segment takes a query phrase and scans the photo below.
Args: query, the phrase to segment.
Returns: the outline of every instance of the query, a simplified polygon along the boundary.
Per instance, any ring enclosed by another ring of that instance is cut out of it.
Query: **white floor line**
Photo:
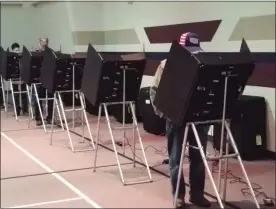
[[[26,150],[23,148],[12,139],[5,134],[6,133],[1,132],[1,135],[5,138],[18,149],[26,155],[31,159],[37,164],[48,172],[57,179],[63,183],[63,184],[69,188],[79,196],[81,197],[94,208],[100,208],[102,207],[92,200],[82,192],[66,180],[61,176],[53,171],[53,170],[43,163],[38,159]]]
[[[77,198],[72,198],[59,200],[53,201],[44,202],[36,203],[32,204],[24,205],[9,207],[10,208],[23,208],[34,207],[43,205],[52,204],[61,203],[66,202],[79,200],[84,198],[80,197],[75,197]]]

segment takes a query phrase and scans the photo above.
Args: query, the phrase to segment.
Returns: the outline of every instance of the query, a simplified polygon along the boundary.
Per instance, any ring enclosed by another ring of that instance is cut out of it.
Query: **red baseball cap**
[[[185,33],[180,36],[179,44],[186,48],[186,49],[192,53],[194,53],[198,52],[203,51],[201,47],[200,48],[200,43],[199,36],[197,34],[189,32]]]

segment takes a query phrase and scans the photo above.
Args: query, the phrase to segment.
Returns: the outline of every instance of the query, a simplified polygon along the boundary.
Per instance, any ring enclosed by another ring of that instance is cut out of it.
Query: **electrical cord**
[[[228,169],[226,173],[224,169],[221,169],[221,177],[223,178],[227,177],[227,180],[231,180],[229,182],[229,184],[235,184],[237,183],[246,185],[246,187],[245,187],[240,190],[243,195],[244,196],[249,195],[253,196],[253,194],[251,194],[250,189],[248,186],[247,182],[240,177],[237,176],[232,173],[231,169]],[[259,184],[251,182],[252,187],[255,194],[256,198],[261,196],[262,197],[265,199],[272,199],[270,200],[276,201],[276,199],[272,197],[270,197],[264,192],[260,190],[264,189]],[[218,160],[212,163],[212,173],[217,173],[219,172],[219,168],[218,164],[219,164]]]
[[[250,190],[246,181],[245,181],[240,177],[237,176],[232,173],[231,169],[228,169],[226,174],[223,168],[221,171],[221,177],[224,178],[227,176],[227,180],[228,179],[231,181],[228,183],[233,184],[238,183],[246,185],[247,187],[242,188],[241,191],[241,192],[244,196],[249,195],[254,195],[250,193]],[[274,201],[275,203],[276,199],[272,197],[270,197],[264,192],[260,190],[264,189],[259,184],[251,182],[252,187],[254,192],[256,196],[256,198],[261,196],[266,199],[270,199]],[[167,157],[167,147],[164,147],[160,150],[151,145],[150,145],[145,148],[145,151],[150,148],[154,149],[156,154],[160,154]],[[218,161],[214,161],[212,165],[212,172],[214,173],[218,173],[219,168],[218,165]],[[126,146],[130,146],[131,148],[132,154],[133,154],[142,162],[140,158],[133,152],[134,146],[130,144],[128,138],[126,137],[127,142]],[[185,156],[184,163],[188,163],[187,160],[190,157],[186,154]],[[142,149],[136,148],[137,150],[141,150]],[[215,153],[217,153],[216,150]],[[209,154],[208,152],[207,155]]]
[[[155,150],[155,154],[165,156],[163,157],[168,157],[168,151],[166,146],[165,146],[161,149],[157,149],[157,148],[151,145],[147,146],[146,146],[144,150],[146,152],[148,149],[153,148],[151,149]],[[132,154],[135,155],[135,158],[139,159],[139,160],[142,164],[143,162],[139,156],[137,156],[133,149],[134,149],[134,146],[130,144],[129,140],[126,136],[125,139],[127,140],[127,144],[126,142],[125,146],[129,146],[131,149]],[[80,116],[78,114],[77,117],[82,123],[84,122]],[[117,142],[116,144],[122,147],[123,146],[121,142]],[[104,144],[103,141],[100,140],[100,136],[99,138],[99,142],[103,145]],[[143,149],[135,147],[135,150],[140,150],[140,151]],[[166,133],[162,133],[162,134],[156,136],[164,136],[165,134]]]
[[[247,187],[241,188],[241,192],[244,196],[248,195],[252,195],[249,190],[250,190],[247,184],[247,182],[242,179],[243,178],[237,176],[232,173],[231,169],[228,169],[226,174],[223,168],[221,171],[221,177],[224,178],[227,176],[227,179],[230,180],[230,184],[240,183],[241,184],[247,185]],[[256,198],[261,196],[266,199],[270,199],[274,201],[275,203],[276,199],[272,197],[270,197],[264,192],[260,190],[264,189],[259,184],[255,183],[251,183],[254,192],[256,196]],[[158,149],[152,145],[150,145],[145,147],[144,151],[146,152],[150,148],[154,150],[156,155],[161,155],[165,157],[168,157],[168,150],[166,146],[165,145],[162,149]],[[143,160],[134,152],[134,147],[133,145],[129,143],[129,140],[126,136],[125,138],[127,142],[124,146],[129,146],[132,153],[142,164]],[[219,168],[218,165],[218,161],[214,161],[212,165],[212,173],[218,173]],[[187,160],[189,156],[186,153],[184,163],[188,163]],[[213,142],[213,146],[215,153],[216,154],[218,153],[214,147],[214,139]],[[135,147],[135,150],[139,150],[141,151],[143,149]],[[164,164],[164,162],[161,163],[154,166],[155,167]],[[104,143],[99,138],[99,142],[103,145]],[[122,144],[117,143],[117,145],[122,146]],[[164,136],[164,134],[163,134],[159,136]]]
[[[240,177],[237,176],[232,173],[231,169],[228,169],[226,173],[224,169],[223,170],[222,168],[221,173],[222,178],[225,178],[227,175],[227,179],[231,181],[228,183],[232,184],[239,183],[248,186],[241,189],[241,193],[245,196],[248,195],[252,195],[249,190],[249,188],[246,181],[245,181]],[[268,198],[274,200],[275,202],[275,198],[269,197],[265,192],[261,191],[259,191],[263,189],[259,184],[255,183],[251,183],[252,185],[253,190],[256,196],[256,197],[263,196],[264,198]],[[218,161],[214,161],[212,165],[212,171],[213,173],[217,173],[219,172]]]
[[[165,157],[168,157],[168,150],[166,146],[164,146],[161,150],[151,145],[147,146],[146,146],[144,150],[145,150],[145,152],[150,148],[154,149],[155,150],[155,154],[161,155]],[[130,144],[128,139],[129,138],[125,137],[127,141],[127,144],[124,145],[132,147],[131,148],[132,154],[136,157],[142,162],[140,158],[135,154],[133,150],[134,148],[134,146]],[[189,157],[186,153],[184,159],[184,164],[187,164],[189,160]],[[167,160],[162,160],[164,161],[160,164],[158,165],[167,164],[166,161]],[[141,148],[137,148],[135,147],[136,150],[142,150]]]
[[[165,156],[163,157],[168,157],[167,151],[167,147],[165,145],[161,150],[151,145],[148,146],[146,146],[144,150],[145,152],[149,149],[151,148],[155,150],[155,154]],[[139,163],[143,163],[143,160],[138,156],[137,155],[134,151],[134,146],[130,144],[129,140],[126,136],[125,138],[127,142],[125,145],[125,146],[129,146],[131,149],[132,154],[141,162]],[[120,142],[114,142],[121,147],[124,145]],[[99,141],[103,146],[104,142],[100,140],[100,136],[99,139]],[[140,151],[143,149],[135,147],[135,150],[140,150]],[[83,122],[80,116],[76,116],[82,121],[80,122]],[[159,135],[157,136],[163,136],[166,134],[164,133]],[[162,163],[159,165],[163,164],[165,163]]]
[[[153,146],[154,145],[149,145],[144,148],[144,150],[145,152],[151,148],[152,149],[155,151],[155,154],[160,155],[164,157],[168,157],[168,151],[166,146],[165,146],[161,149],[159,149]],[[125,138],[127,142],[126,144],[125,142],[125,147],[129,146],[132,153],[135,157],[136,158],[141,162],[139,163],[144,163],[142,159],[138,156],[137,155],[134,151],[134,146],[131,144],[130,143],[128,138],[126,136]],[[152,167],[156,167],[163,164],[167,164],[165,159],[163,162]],[[184,163],[187,163],[188,155],[185,155]],[[119,142],[115,143],[121,147],[123,146],[121,142]],[[136,147],[135,146],[135,150],[137,150],[141,151],[143,149]],[[100,140],[99,138],[99,142],[102,144],[105,144]]]

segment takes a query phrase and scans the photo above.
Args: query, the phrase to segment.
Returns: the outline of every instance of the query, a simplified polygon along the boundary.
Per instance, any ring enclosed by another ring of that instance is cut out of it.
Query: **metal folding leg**
[[[32,105],[32,101],[31,97],[32,93],[32,88],[27,85],[26,84],[26,89],[28,93],[27,94],[28,102],[29,106],[28,104],[29,115],[29,119],[33,119],[34,113],[33,112]]]
[[[7,106],[5,92],[4,81],[1,75],[0,76],[1,87],[2,93],[2,99],[5,112],[7,112]]]
[[[237,158],[244,175],[249,188],[254,200],[255,204],[257,208],[260,208],[259,203],[258,203],[255,195],[250,181],[246,172],[243,164],[238,150],[230,129],[228,124],[225,120],[224,127],[226,130],[229,137],[227,138],[226,143],[230,143],[230,144],[233,148],[235,153],[233,154],[228,154],[228,153],[227,149],[225,155],[210,157],[206,157],[203,149],[202,144],[197,131],[196,126],[198,124],[204,124],[204,122],[194,123],[187,123],[186,126],[184,136],[184,141],[183,141],[181,157],[179,169],[177,185],[174,200],[174,206],[176,206],[176,200],[178,196],[179,192],[180,181],[183,170],[183,164],[184,160],[187,141],[188,132],[190,127],[192,128],[196,141],[198,147],[197,148],[199,151],[206,169],[212,185],[219,204],[220,208],[224,208],[220,194],[220,187],[218,190],[217,188],[213,177],[210,169],[207,162],[207,159],[212,160],[218,160],[222,161],[224,159],[233,158]],[[226,178],[228,177],[225,177],[224,186],[223,197],[223,201],[225,201],[226,193],[227,180]],[[229,144],[226,147],[228,150]],[[226,162],[226,166],[228,166],[227,161]],[[219,153],[223,153],[222,151]]]
[[[48,98],[47,94],[47,90],[46,93],[46,98],[39,98],[38,90],[37,89],[37,85],[41,85],[39,84],[33,83],[31,86],[31,92],[35,94],[36,101],[35,101],[38,106],[40,117],[42,121],[42,125],[45,132],[48,133],[52,131],[53,130],[47,130],[46,125],[44,119],[43,111],[40,102],[46,101],[46,108],[45,106],[46,112],[47,110],[48,104],[48,100],[54,100],[54,98]],[[62,130],[60,131],[64,131],[64,126],[62,122],[62,119],[60,111],[60,107],[59,106],[55,107],[57,108],[58,115],[58,119],[60,122],[60,123]],[[58,121],[56,120],[55,120],[56,122]],[[30,120],[29,123],[30,125]],[[47,115],[47,111],[46,113]],[[32,99],[31,100],[32,102]]]
[[[226,130],[229,137],[228,136],[229,141],[226,143],[229,143],[230,142],[232,147],[237,155],[238,156],[236,156],[238,160],[244,176],[249,187],[251,194],[253,197],[255,204],[257,208],[260,208],[260,206],[258,202],[255,194],[253,188],[246,171],[244,166],[242,162],[242,160],[237,147],[231,131],[228,122],[226,122],[225,125]],[[229,149],[229,145],[227,145],[227,149]],[[225,186],[225,192],[226,190],[226,184]],[[228,151],[227,152],[228,154]],[[224,196],[225,198],[225,195]]]
[[[90,151],[95,150],[94,140],[92,135],[90,127],[85,109],[84,97],[82,93],[79,91],[75,91],[79,96],[81,104],[81,108],[77,108],[73,107],[72,109],[65,109],[63,103],[61,95],[61,93],[70,92],[72,91],[56,91],[54,95],[54,104],[52,121],[51,134],[50,143],[52,146],[53,138],[53,127],[55,111],[58,106],[60,107],[61,111],[62,117],[64,121],[68,136],[70,147],[73,153],[74,152],[79,152]],[[91,141],[91,148],[81,149],[75,149],[75,147],[72,140],[70,131],[67,120],[66,113],[64,112],[70,112],[73,111],[80,111],[82,115],[82,132],[83,130],[82,136],[82,140],[83,144],[86,140],[84,138],[84,123],[86,124],[88,131],[89,136]]]
[[[12,96],[13,107],[15,115],[16,120],[18,120],[17,115],[16,107],[14,95],[13,83],[12,80],[9,80],[9,86],[11,90],[11,98]]]
[[[9,87],[10,85],[12,99],[14,112],[16,120],[17,121],[19,121],[17,113],[15,99],[14,94],[19,94],[19,102],[21,107],[22,105],[22,93],[25,93],[28,99],[28,106],[29,112],[30,110],[32,114],[32,109],[30,109],[31,107],[31,103],[29,103],[30,99],[29,101],[30,95],[29,96],[28,86],[26,84],[23,84],[23,83],[20,79],[17,81],[13,81],[11,78],[9,81]],[[13,85],[18,85],[18,91],[14,91]],[[26,85],[26,89],[25,91],[21,91],[21,89],[22,85],[25,85]],[[8,97],[8,92],[7,94],[7,99]]]
[[[125,104],[129,104],[131,109],[131,112],[133,120],[133,125],[134,126],[130,127],[133,131],[133,143],[134,148],[133,155],[133,165],[135,168],[135,146],[136,142],[135,131],[136,130],[139,142],[142,152],[148,175],[149,179],[147,180],[138,181],[132,182],[125,182],[124,176],[122,171],[121,164],[119,159],[115,141],[113,133],[113,128],[112,128],[107,108],[108,105],[116,104],[118,103],[104,103],[100,104],[99,108],[98,117],[97,129],[96,142],[96,150],[94,162],[94,171],[96,171],[97,155],[98,147],[99,143],[100,123],[102,108],[104,108],[105,116],[113,146],[114,152],[118,167],[120,175],[121,180],[124,186],[125,185],[130,185],[135,184],[152,182],[152,178],[150,170],[146,156],[143,144],[138,125],[135,113],[135,109],[134,102],[125,102]],[[123,126],[122,128],[118,127],[115,129],[127,129],[127,127]]]

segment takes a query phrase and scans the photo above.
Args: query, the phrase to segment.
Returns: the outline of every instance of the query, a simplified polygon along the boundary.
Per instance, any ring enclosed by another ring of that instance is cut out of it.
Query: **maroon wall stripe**
[[[160,60],[151,60],[147,59],[147,63],[144,71],[144,75],[154,76],[157,69],[160,63]]]
[[[255,69],[248,82],[247,85],[265,87],[276,88],[276,80],[275,82],[276,77],[276,73],[275,71],[276,67],[276,63],[272,63],[271,62],[267,63],[256,63],[255,65]]]
[[[247,85],[265,87],[276,88],[276,80],[275,82],[276,74],[275,70],[276,68],[276,63],[269,62],[266,62],[262,63],[256,63],[255,65],[255,69],[251,77],[250,77]],[[145,67],[144,75],[153,76],[154,76],[158,66],[160,64],[160,60],[157,60],[147,59],[146,69]],[[84,57],[86,56],[86,52],[77,52],[77,57]],[[114,52],[114,54],[117,54],[121,52],[119,52]]]
[[[213,38],[222,20],[214,20],[212,21],[196,22],[181,24],[168,25],[164,26],[146,27],[144,28],[150,42],[150,43],[154,44],[161,43],[170,43],[174,40],[179,40],[179,39],[181,35],[182,34],[186,32],[192,32],[197,34],[200,38],[201,42],[210,42]]]
[[[255,65],[255,69],[253,73],[249,79],[247,85],[251,86],[268,87],[272,88],[276,88],[276,80],[275,82],[276,74],[275,70],[276,68],[276,63],[270,63],[256,63]],[[160,64],[160,61],[156,60],[147,60],[147,65],[145,70],[143,75],[154,76],[159,64]]]

